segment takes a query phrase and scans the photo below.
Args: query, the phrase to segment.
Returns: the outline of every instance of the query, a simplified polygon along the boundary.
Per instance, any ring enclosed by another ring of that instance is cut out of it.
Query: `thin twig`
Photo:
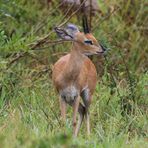
[[[111,71],[110,74],[112,81],[114,84],[114,85],[116,88],[118,96],[121,97],[120,93],[117,86],[116,82],[112,73]],[[105,60],[105,61],[108,67],[109,63],[107,57],[108,56],[104,56]],[[109,98],[107,102],[107,104],[108,104],[111,98]]]
[[[67,16],[70,11],[74,5],[76,3],[73,3],[67,11],[63,18],[62,19],[59,24],[62,23]],[[58,25],[57,24],[57,26],[58,26]]]
[[[50,109],[52,113],[57,120],[60,127],[61,127],[61,123],[59,118],[57,114],[53,108],[54,107],[50,107]],[[50,101],[49,100],[48,98],[47,100],[50,106],[52,106]],[[46,96],[40,91],[41,95],[44,97]],[[39,104],[38,101],[37,103]]]
[[[28,56],[38,61],[39,63],[44,64],[42,61],[32,54],[28,52],[20,52],[22,53],[17,53],[15,57],[11,60],[10,61],[7,65],[7,69],[15,62],[16,62],[22,58],[26,56]]]
[[[46,18],[41,21],[38,28],[33,32],[36,33],[43,27],[43,26],[47,24],[47,19],[48,21],[47,17],[49,16],[54,12],[60,7],[63,5],[64,1],[62,1],[58,6],[53,9],[51,10],[53,11],[49,11],[49,12],[46,17]]]
[[[33,43],[27,45],[29,46],[31,50],[33,50],[38,46],[42,45],[42,44],[46,43],[46,42],[48,38],[54,31],[54,30],[51,31],[45,36],[39,39]]]
[[[95,22],[97,23],[94,24],[97,24],[93,27],[92,31],[94,31],[98,26],[98,22],[100,26],[101,22],[102,23],[116,12],[120,10],[120,8],[116,8],[118,9],[114,9],[111,13],[107,14],[102,20],[97,19],[99,20]]]
[[[17,53],[16,57],[14,58],[8,63],[7,67],[11,67],[9,66],[11,65],[15,62],[19,60],[21,58],[25,56],[26,56],[27,52],[20,52],[22,53]]]
[[[71,14],[72,15],[68,17],[67,20],[66,20],[62,23],[59,25],[57,26],[60,27],[67,23],[72,17],[74,15],[80,10],[82,6],[87,0],[83,0],[83,1],[78,8],[79,9],[77,9]]]
[[[49,36],[55,31],[53,30],[49,32],[45,37],[41,38],[33,43],[32,43],[28,45],[31,49],[32,50],[33,50],[37,47],[41,45],[46,43],[48,38],[49,38]],[[83,1],[78,8],[78,9],[75,10],[64,22],[58,25],[58,27],[61,27],[69,21],[72,17],[74,15],[80,10],[82,6],[86,1],[87,0],[83,0]]]
[[[130,88],[129,88],[131,92],[132,97],[134,98],[134,95],[133,84],[130,72],[126,62],[125,63],[125,59],[120,50],[121,47],[118,45],[119,42],[114,38],[115,42],[118,44],[115,46],[119,47],[118,50],[120,56],[122,60],[125,67],[127,77],[129,84]],[[133,101],[134,101],[134,100],[133,99]]]
[[[92,24],[91,25],[92,21],[92,0],[90,0],[90,14],[89,27],[91,32],[91,28]]]

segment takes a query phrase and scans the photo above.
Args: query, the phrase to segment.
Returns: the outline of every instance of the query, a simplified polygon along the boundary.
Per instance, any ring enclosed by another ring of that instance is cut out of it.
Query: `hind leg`
[[[76,130],[77,135],[79,131],[83,121],[85,113],[85,108],[80,102],[78,110],[79,114],[78,124]]]
[[[89,110],[90,102],[86,102],[86,100],[84,104],[85,104],[85,116],[86,120],[87,134],[89,137],[90,133],[90,121]]]
[[[90,135],[90,121],[89,112],[89,108],[91,101],[92,97],[89,93],[89,90],[87,89],[85,89],[82,93],[81,95],[83,100],[83,102],[85,106],[85,113],[86,121],[87,131],[87,135]]]
[[[87,108],[85,115],[86,116],[86,120],[87,132],[88,137],[90,134],[90,123],[89,112]]]

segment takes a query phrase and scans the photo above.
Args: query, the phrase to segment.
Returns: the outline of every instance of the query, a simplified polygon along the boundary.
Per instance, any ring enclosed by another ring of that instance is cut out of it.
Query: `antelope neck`
[[[82,48],[80,44],[81,43],[73,43],[73,46],[71,51],[70,56],[68,63],[66,67],[67,74],[67,78],[68,76],[72,79],[74,79],[79,75],[81,68],[81,67],[85,58],[85,54],[84,56],[81,52],[81,48]]]

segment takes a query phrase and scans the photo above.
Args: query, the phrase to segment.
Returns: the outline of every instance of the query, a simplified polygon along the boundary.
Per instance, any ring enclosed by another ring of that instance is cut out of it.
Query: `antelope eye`
[[[84,42],[87,44],[93,45],[93,42],[90,40],[85,40]]]

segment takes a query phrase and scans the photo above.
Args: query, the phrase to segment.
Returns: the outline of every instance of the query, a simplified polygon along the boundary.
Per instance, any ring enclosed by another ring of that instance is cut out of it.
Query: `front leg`
[[[66,121],[66,104],[65,100],[62,99],[64,98],[59,97],[60,107],[62,120],[64,124]]]
[[[73,107],[73,133],[74,137],[77,137],[78,133],[78,131],[76,127],[77,126],[76,117],[78,111],[80,100],[80,96],[79,96],[74,100]]]

